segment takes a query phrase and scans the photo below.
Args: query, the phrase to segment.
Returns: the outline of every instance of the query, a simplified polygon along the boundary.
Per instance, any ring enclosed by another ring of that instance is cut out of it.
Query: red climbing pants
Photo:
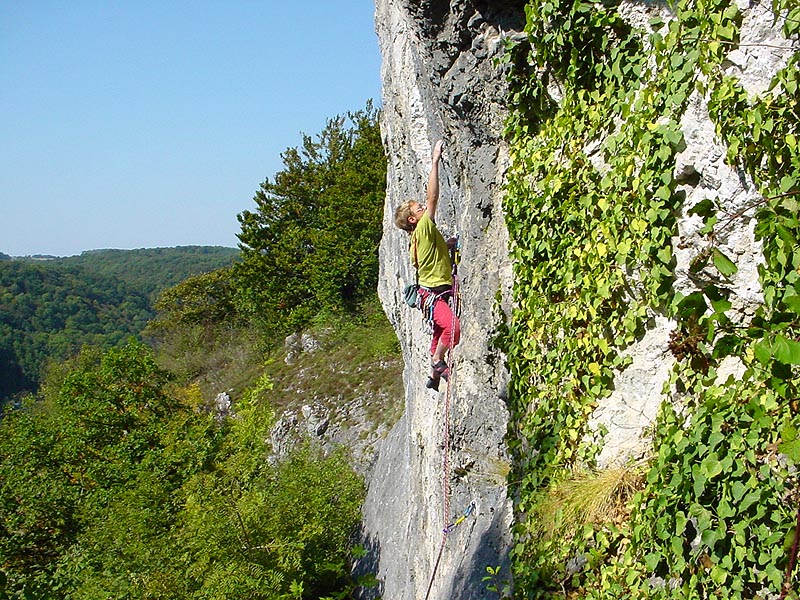
[[[431,356],[433,355],[439,343],[451,350],[460,340],[460,323],[458,317],[454,314],[446,297],[436,299],[433,305],[432,314],[432,322],[433,334],[430,349]],[[424,306],[426,300],[433,292],[424,288],[420,288],[421,301]]]

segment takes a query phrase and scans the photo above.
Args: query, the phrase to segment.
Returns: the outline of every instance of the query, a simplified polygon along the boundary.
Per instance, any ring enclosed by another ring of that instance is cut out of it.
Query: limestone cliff
[[[447,449],[449,486],[449,521],[456,520],[474,501],[475,511],[448,536],[431,589],[430,598],[478,598],[484,591],[485,566],[503,564],[509,542],[510,507],[504,490],[507,464],[503,441],[507,419],[504,400],[507,377],[501,355],[489,344],[498,321],[498,291],[508,303],[511,275],[500,195],[506,154],[500,140],[504,110],[504,77],[492,60],[502,52],[504,40],[522,25],[522,2],[426,2],[378,0],[376,20],[383,60],[383,135],[388,157],[388,186],[379,293],[387,313],[400,338],[405,358],[406,412],[382,446],[366,501],[364,526],[383,597],[395,600],[425,597],[442,540],[445,515],[443,459]],[[441,191],[437,222],[444,234],[459,235],[462,249],[459,278],[463,301],[462,340],[455,354],[455,374],[448,404],[444,385],[438,394],[426,389],[429,336],[425,335],[420,312],[402,304],[403,285],[414,280],[408,250],[408,235],[392,226],[393,207],[407,199],[424,198],[432,145],[439,137],[447,140],[441,166]],[[449,437],[442,438],[446,407],[449,411]]]

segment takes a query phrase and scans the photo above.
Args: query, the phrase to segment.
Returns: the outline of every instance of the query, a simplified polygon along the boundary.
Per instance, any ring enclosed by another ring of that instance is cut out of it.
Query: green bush
[[[198,412],[192,393],[170,395],[177,390],[145,346],[134,342],[106,353],[88,352],[50,374],[39,400],[30,400],[7,412],[0,422],[0,567],[5,582],[0,598],[105,600],[110,597],[161,598],[312,598],[346,592],[352,587],[348,574],[351,538],[359,521],[363,485],[340,452],[324,458],[305,448],[278,465],[268,462],[270,431],[275,416],[268,403],[272,385],[268,377],[259,377],[238,403],[236,417],[220,425],[211,413]]]
[[[382,215],[385,192],[386,160],[381,142],[377,111],[369,102],[364,110],[348,115],[350,126],[344,117],[332,118],[316,139],[305,135],[302,149],[288,148],[282,155],[286,168],[262,184],[254,199],[257,209],[240,213],[242,260],[233,267],[242,313],[257,319],[268,332],[280,334],[306,326],[322,311],[354,312],[364,300],[374,297],[378,272],[378,246],[382,232]]]

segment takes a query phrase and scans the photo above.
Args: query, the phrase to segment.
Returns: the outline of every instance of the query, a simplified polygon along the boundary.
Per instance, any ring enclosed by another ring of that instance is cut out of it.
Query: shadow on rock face
[[[424,32],[431,37],[435,37],[441,33],[450,20],[457,20],[454,24],[462,33],[462,40],[470,37],[470,29],[476,28],[483,22],[493,25],[505,30],[523,30],[525,22],[525,6],[528,0],[492,0],[452,2],[448,0],[424,0],[409,3],[409,12],[414,15],[416,21],[422,24]]]
[[[494,598],[496,594],[488,592],[487,587],[488,583],[484,579],[487,575],[487,567],[495,568],[500,567],[500,571],[497,576],[497,583],[511,580],[508,552],[508,544],[504,534],[506,527],[501,510],[492,510],[492,523],[483,533],[477,543],[477,547],[470,562],[461,566],[453,579],[454,583],[450,593],[450,598],[468,598],[473,599]]]
[[[376,578],[379,568],[381,549],[379,540],[371,535],[367,535],[362,531],[357,538],[364,553],[362,557],[355,560],[352,573],[360,585],[355,596],[360,600],[376,600],[382,598],[384,593],[384,583]]]

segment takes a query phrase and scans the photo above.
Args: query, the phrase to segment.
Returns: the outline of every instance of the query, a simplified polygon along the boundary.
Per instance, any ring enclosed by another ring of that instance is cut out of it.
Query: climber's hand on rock
[[[433,149],[432,156],[432,163],[436,163],[440,160],[442,153],[444,143],[443,140],[438,140],[435,144]]]

